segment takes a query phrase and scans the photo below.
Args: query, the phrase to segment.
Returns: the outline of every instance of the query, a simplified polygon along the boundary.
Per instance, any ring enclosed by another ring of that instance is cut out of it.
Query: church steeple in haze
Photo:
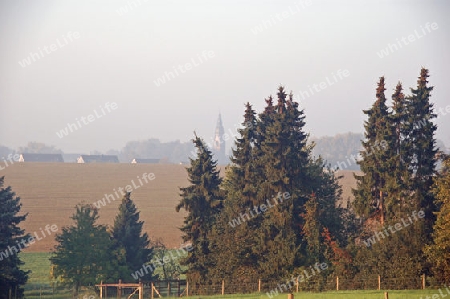
[[[214,138],[213,147],[213,152],[219,164],[225,164],[227,163],[226,159],[225,150],[224,129],[222,121],[221,114],[219,113],[218,119],[217,119]]]

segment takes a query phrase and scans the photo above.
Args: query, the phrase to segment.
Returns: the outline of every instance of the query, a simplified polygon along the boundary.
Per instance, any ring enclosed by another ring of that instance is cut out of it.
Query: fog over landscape
[[[322,298],[442,298],[450,277],[450,90],[448,82],[450,65],[450,0],[227,0],[66,0],[0,1],[0,299],[133,298],[249,299]]]
[[[19,1],[0,2],[0,33],[3,45],[0,49],[0,145],[16,149],[32,141],[45,143],[69,153],[120,150],[130,141],[157,138],[164,142],[178,140],[185,142],[192,138],[194,130],[208,142],[213,135],[217,117],[221,113],[225,131],[234,131],[242,121],[245,102],[250,101],[258,112],[262,111],[265,97],[275,94],[280,83],[292,92],[306,112],[306,130],[316,137],[327,136],[349,132],[362,133],[365,116],[361,111],[370,107],[375,98],[376,83],[381,75],[386,77],[386,95],[389,99],[398,81],[402,82],[407,95],[410,87],[415,87],[420,68],[425,67],[430,70],[430,85],[435,86],[431,97],[437,116],[437,138],[450,145],[450,93],[445,72],[450,66],[449,4],[445,1],[328,1],[324,0],[276,1],[147,1],[141,0],[119,1]]]

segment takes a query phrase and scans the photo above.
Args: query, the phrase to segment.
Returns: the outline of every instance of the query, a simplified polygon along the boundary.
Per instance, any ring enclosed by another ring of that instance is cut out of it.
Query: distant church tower
[[[221,115],[219,112],[219,116],[216,125],[214,140],[213,147],[213,152],[215,156],[215,159],[217,159],[219,164],[227,164],[228,162],[225,153],[224,128],[222,122]]]

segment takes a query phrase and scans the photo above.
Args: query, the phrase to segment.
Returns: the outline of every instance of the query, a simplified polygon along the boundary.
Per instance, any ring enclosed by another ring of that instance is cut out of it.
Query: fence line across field
[[[311,292],[340,291],[363,290],[392,290],[415,289],[425,289],[427,285],[432,287],[433,283],[427,283],[425,275],[414,277],[390,278],[384,278],[379,275],[375,275],[362,279],[356,279],[340,277],[313,277],[305,281],[291,280],[289,284],[287,280],[273,281],[265,281],[260,279],[250,282],[232,283],[225,280],[218,284],[201,285],[189,283],[185,280],[178,279],[176,280],[140,281],[139,283],[123,283],[120,281],[117,283],[102,283],[95,286],[100,293],[100,298],[133,298],[150,298],[155,299],[169,297],[182,297],[216,295],[247,294],[257,293],[260,294],[268,294],[284,294],[307,291]],[[37,285],[29,284],[24,289],[32,292],[36,295],[51,294],[56,294],[68,291],[60,286],[41,284]],[[81,288],[95,295],[94,286],[86,286]],[[14,290],[12,290],[12,298],[14,298]]]
[[[354,280],[356,279],[345,279],[340,277],[330,278],[326,280],[316,279],[310,279],[306,281],[296,281],[288,288],[285,281],[276,282],[259,280],[255,282],[241,283],[227,283],[224,279],[220,284],[204,285],[189,284],[186,280],[165,280],[149,282],[142,282],[142,292],[146,298],[183,297],[193,296],[242,294],[259,293],[269,293],[278,289],[277,293],[289,293],[307,291],[324,291],[367,290],[378,290],[389,289],[393,290],[400,289],[425,289],[426,285],[426,280],[425,275],[418,277],[388,278],[383,278],[379,275],[368,279]],[[103,284],[103,288],[117,288],[119,284]],[[103,294],[108,293],[116,295],[119,291],[113,292],[104,290]],[[128,285],[118,282],[123,289]],[[137,284],[128,284],[130,287],[137,287]]]

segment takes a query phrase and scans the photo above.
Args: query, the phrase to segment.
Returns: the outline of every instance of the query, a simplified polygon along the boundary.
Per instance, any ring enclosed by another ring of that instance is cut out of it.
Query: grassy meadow
[[[50,277],[50,263],[48,259],[50,255],[49,253],[29,252],[25,252],[21,254],[21,259],[25,262],[24,269],[32,271],[27,285],[25,289],[26,298],[45,298],[64,299],[72,297],[70,291],[58,289],[58,288],[53,289]],[[367,291],[347,291],[315,293],[305,292],[294,293],[294,299],[380,299],[384,298],[384,290],[380,291],[371,290]],[[421,298],[425,299],[427,295],[431,298],[433,294],[439,294],[438,290],[431,289],[425,290],[406,290],[402,291],[396,290],[395,291],[387,290],[390,299],[400,299]],[[257,294],[214,296],[190,296],[190,298],[197,299],[203,298],[214,299],[224,298],[264,299],[270,299],[265,293]],[[79,298],[86,298],[93,299],[94,297],[89,298],[94,292],[86,290],[81,292]],[[287,293],[282,293],[272,299],[287,299]],[[442,293],[446,294],[445,288]],[[145,298],[150,298],[146,294]]]

